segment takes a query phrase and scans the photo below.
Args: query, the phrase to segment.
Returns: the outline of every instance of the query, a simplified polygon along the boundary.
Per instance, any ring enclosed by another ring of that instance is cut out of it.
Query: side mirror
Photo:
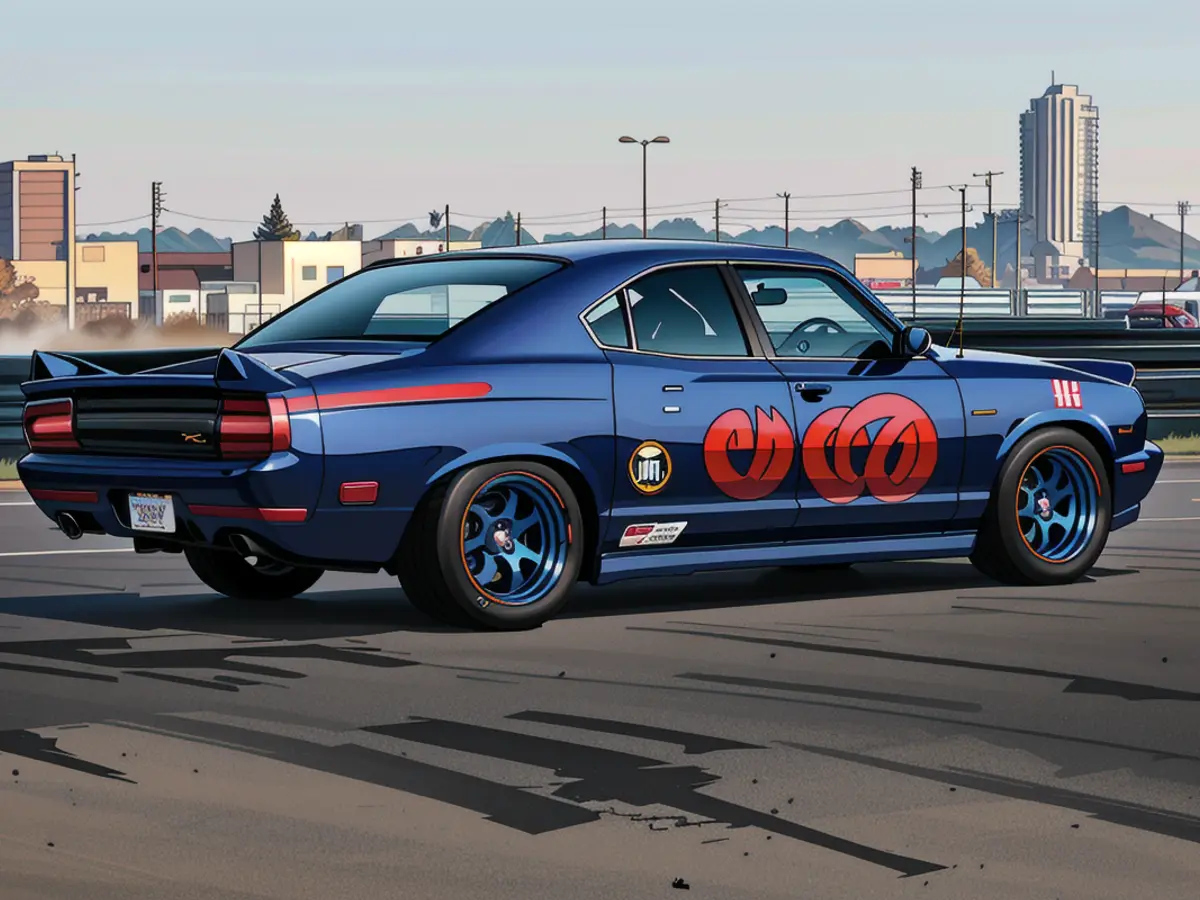
[[[921,356],[929,351],[933,343],[931,334],[925,328],[914,326],[908,326],[903,329],[900,342],[902,355],[913,357]]]

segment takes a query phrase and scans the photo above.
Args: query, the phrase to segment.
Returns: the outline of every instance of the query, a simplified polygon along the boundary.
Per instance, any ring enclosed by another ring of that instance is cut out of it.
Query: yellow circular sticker
[[[672,473],[671,459],[665,447],[655,441],[645,441],[638,446],[631,455],[628,466],[629,477],[635,489],[644,494],[656,494],[664,488]]]

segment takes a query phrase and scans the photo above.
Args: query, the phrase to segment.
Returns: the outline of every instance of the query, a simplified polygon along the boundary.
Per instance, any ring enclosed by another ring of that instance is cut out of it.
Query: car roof
[[[812,252],[787,248],[741,243],[692,240],[636,239],[592,239],[554,242],[530,245],[492,247],[438,254],[442,258],[450,257],[473,257],[481,254],[535,257],[579,262],[617,256],[634,256],[658,262],[710,261],[716,259],[809,264],[842,268],[836,261]]]

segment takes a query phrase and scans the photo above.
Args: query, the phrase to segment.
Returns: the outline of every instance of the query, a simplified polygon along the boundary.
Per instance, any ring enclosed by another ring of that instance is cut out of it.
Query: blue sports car
[[[988,576],[1007,583],[1050,584],[1076,581],[1094,565],[1111,531],[1134,522],[1162,467],[1163,452],[1146,438],[1147,414],[1129,363],[1038,359],[933,346],[928,331],[902,323],[841,265],[809,252],[734,244],[616,239],[482,250],[379,263],[329,285],[215,356],[123,376],[65,354],[37,352],[32,357],[23,422],[30,450],[18,470],[33,499],[69,538],[101,533],[132,538],[137,551],[183,553],[200,580],[221,594],[249,600],[279,600],[306,591],[328,570],[392,573],[416,608],[445,623],[496,629],[536,627],[562,610],[574,583],[718,569],[968,556]]]

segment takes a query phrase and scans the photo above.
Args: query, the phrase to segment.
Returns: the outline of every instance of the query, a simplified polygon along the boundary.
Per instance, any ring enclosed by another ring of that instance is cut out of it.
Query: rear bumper
[[[1142,450],[1118,459],[1114,462],[1113,507],[1112,529],[1115,530],[1136,521],[1140,511],[1140,505],[1152,490],[1164,464],[1164,451],[1151,441],[1146,441]]]
[[[86,533],[101,533],[124,538],[137,538],[141,547],[169,549],[191,544],[228,547],[233,534],[247,535],[280,560],[333,569],[376,571],[394,556],[410,511],[379,507],[318,508],[324,467],[319,457],[277,453],[264,462],[250,467],[228,462],[204,462],[27,454],[18,464],[19,475],[35,504],[52,520],[69,511]],[[171,495],[176,524],[174,534],[134,531],[130,526],[127,497],[135,491]]]

